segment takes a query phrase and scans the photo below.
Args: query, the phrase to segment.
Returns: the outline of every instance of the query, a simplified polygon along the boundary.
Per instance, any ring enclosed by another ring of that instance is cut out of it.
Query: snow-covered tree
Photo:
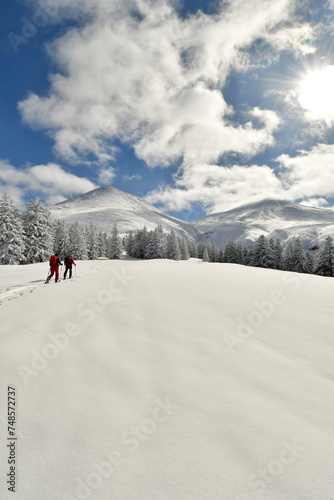
[[[148,241],[148,232],[146,226],[142,229],[135,232],[134,239],[130,256],[135,258],[142,259],[145,257],[145,252]]]
[[[159,225],[155,230],[150,232],[148,236],[146,248],[144,254],[144,258],[149,259],[166,258],[166,238],[162,228],[163,227]]]
[[[309,273],[307,274],[312,274],[314,271],[315,264],[314,262],[314,258],[312,254],[308,252],[306,252],[306,268],[304,272]]]
[[[293,238],[289,241],[283,256],[283,266],[284,270],[302,273],[307,272],[307,267],[306,254],[302,246],[299,238]]]
[[[218,262],[219,260],[219,249],[214,241],[213,240],[207,245],[207,249],[209,257],[210,262]]]
[[[50,211],[37,199],[35,199],[31,202],[27,203],[27,210],[23,214],[23,223],[26,247],[26,258],[27,263],[43,262],[49,259],[50,256],[53,252],[53,231]]]
[[[75,259],[82,260],[88,259],[88,255],[86,239],[86,234],[82,226],[77,222],[76,222],[70,226],[70,253]]]
[[[267,240],[264,235],[260,235],[256,241],[255,240],[254,249],[252,259],[252,265],[256,267],[270,268],[271,263],[271,259],[269,257],[269,246]]]
[[[4,194],[0,202],[0,264],[11,264],[11,265],[23,263],[25,260],[24,252],[25,248],[24,238],[22,222],[14,203],[8,194]]]
[[[202,260],[205,262],[209,262],[210,261],[209,252],[208,254],[208,249],[209,248],[205,247],[203,254]]]
[[[108,254],[107,248],[108,244],[107,239],[107,235],[105,232],[99,231],[98,237],[99,243],[99,256],[102,257],[107,257],[107,252]]]
[[[331,236],[327,236],[325,241],[325,245],[321,252],[320,252],[317,264],[316,274],[324,276],[328,276],[333,277],[334,275],[334,249],[333,240]]]
[[[241,245],[240,244],[233,241],[229,241],[226,246],[225,249],[224,254],[224,258],[225,262],[229,263],[233,263],[240,264],[243,262]]]
[[[87,242],[88,256],[90,260],[95,260],[99,258],[100,256],[100,248],[99,233],[95,225],[93,224],[92,223],[86,231],[86,238]]]
[[[168,259],[177,260],[181,260],[181,252],[178,238],[176,236],[174,231],[173,231],[168,235],[167,242],[167,257]]]
[[[198,258],[198,246],[194,241],[193,243],[192,241],[188,243],[189,255],[192,258]]]
[[[123,249],[122,241],[118,233],[117,226],[116,222],[114,225],[112,233],[110,237],[109,244],[108,253],[108,257],[111,259],[122,259]]]
[[[179,241],[179,243],[181,254],[181,260],[189,260],[190,256],[189,252],[188,243],[185,239],[181,238]]]
[[[64,220],[59,220],[55,222],[54,237],[54,251],[59,253],[63,258],[70,254],[70,229],[68,223]]]

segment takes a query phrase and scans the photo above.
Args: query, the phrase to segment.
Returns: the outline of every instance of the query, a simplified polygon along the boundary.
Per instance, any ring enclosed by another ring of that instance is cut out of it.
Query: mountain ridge
[[[124,233],[145,227],[150,231],[160,224],[167,233],[173,230],[180,236],[192,241],[205,242],[213,240],[220,247],[224,247],[229,240],[239,241],[245,244],[249,243],[262,234],[286,242],[292,237],[300,236],[305,248],[319,245],[325,238],[329,234],[334,236],[334,211],[326,208],[307,207],[286,200],[267,198],[260,201],[242,205],[229,210],[208,215],[189,222],[183,221],[167,214],[143,199],[110,186],[98,188],[87,193],[49,207],[55,219],[64,219],[70,223],[77,221],[84,225],[95,223],[101,230],[110,232],[115,221],[120,233]]]

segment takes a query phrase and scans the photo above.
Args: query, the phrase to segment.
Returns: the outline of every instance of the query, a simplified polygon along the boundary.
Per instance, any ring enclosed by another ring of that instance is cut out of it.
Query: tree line
[[[159,259],[186,260],[190,258],[199,258],[206,262],[229,263],[334,277],[334,246],[332,237],[327,236],[324,247],[315,251],[305,251],[298,237],[290,239],[284,249],[279,239],[275,241],[262,235],[254,242],[244,244],[232,241],[228,242],[224,249],[218,248],[214,241],[205,244],[187,240],[176,235],[174,231],[165,234],[161,225],[150,231],[145,228],[133,231],[121,238],[114,223],[112,233],[101,232],[93,223],[88,228],[76,222],[70,224],[63,220],[54,221],[49,210],[37,198],[28,203],[25,210],[21,215],[7,193],[0,200],[0,264],[23,264],[47,261],[52,253],[57,252],[64,257],[70,255],[79,260],[103,258],[121,259],[125,253],[131,257],[141,259]]]

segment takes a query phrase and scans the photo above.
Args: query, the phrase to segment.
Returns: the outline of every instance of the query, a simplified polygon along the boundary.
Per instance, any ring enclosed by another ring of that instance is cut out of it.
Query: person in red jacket
[[[54,274],[55,276],[55,281],[56,283],[59,279],[59,266],[62,265],[62,264],[59,258],[58,253],[54,253],[56,254],[50,257],[50,259],[49,264],[50,262],[50,274],[47,278],[46,282],[47,284],[52,277]]]
[[[69,272],[69,278],[72,278],[72,266],[75,265],[76,267],[76,264],[74,260],[71,256],[67,256],[64,260],[65,267],[64,278],[65,280],[66,278],[68,270]]]

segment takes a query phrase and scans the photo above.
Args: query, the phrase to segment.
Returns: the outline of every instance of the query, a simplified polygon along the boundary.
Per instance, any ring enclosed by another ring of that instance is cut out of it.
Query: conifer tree
[[[53,251],[53,229],[51,221],[51,212],[37,199],[35,199],[31,202],[27,203],[27,209],[25,213],[23,213],[23,223],[26,247],[26,255],[27,263],[43,262],[48,260]]]
[[[87,245],[88,252],[88,256],[90,260],[95,260],[99,258],[100,256],[100,249],[99,234],[97,229],[95,225],[93,224],[92,223],[86,231]]]
[[[70,226],[70,254],[76,259],[80,260],[84,260],[88,259],[88,255],[86,237],[86,233],[81,225],[77,221]]]
[[[109,244],[108,255],[109,259],[121,259],[122,257],[123,251],[123,247],[121,239],[118,233],[117,226],[115,222],[114,225]]]
[[[63,258],[70,254],[70,233],[69,226],[65,220],[59,220],[55,222],[54,237],[54,251],[59,253]]]
[[[255,241],[252,261],[252,265],[256,267],[270,268],[271,261],[269,257],[269,248],[267,240],[264,235],[260,235],[256,241]]]
[[[319,255],[316,272],[319,275],[333,277],[334,275],[334,249],[333,240],[331,236],[327,236],[325,241],[325,245]]]
[[[0,202],[0,264],[8,264],[13,265],[23,263],[25,260],[24,252],[25,248],[22,222],[14,203],[8,194],[4,194]]]
[[[183,238],[179,240],[180,249],[181,253],[181,260],[189,260],[190,256],[188,246],[188,242],[184,239]]]
[[[208,254],[208,249],[209,248],[205,247],[203,254],[202,260],[205,262],[209,262],[210,261],[209,252]]]
[[[167,244],[167,257],[168,259],[177,260],[181,260],[181,252],[178,238],[176,236],[174,231],[173,231],[168,235]]]

